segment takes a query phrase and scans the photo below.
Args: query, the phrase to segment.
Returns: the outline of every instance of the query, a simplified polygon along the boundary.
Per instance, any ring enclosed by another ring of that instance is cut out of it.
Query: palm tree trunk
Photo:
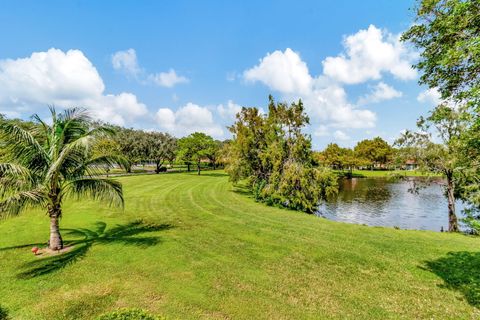
[[[458,226],[458,221],[455,212],[455,205],[454,186],[453,175],[451,174],[447,174],[447,190],[448,206],[449,228],[449,232],[457,232],[459,231]]]
[[[60,233],[59,228],[59,219],[61,216],[61,206],[58,200],[58,195],[52,192],[50,195],[51,203],[47,208],[50,219],[50,239],[48,245],[49,249],[54,250],[59,250],[63,249],[63,240]]]
[[[59,219],[58,215],[56,215],[50,217],[50,232],[49,249],[54,250],[61,250],[63,247],[63,240],[60,233],[59,228]]]

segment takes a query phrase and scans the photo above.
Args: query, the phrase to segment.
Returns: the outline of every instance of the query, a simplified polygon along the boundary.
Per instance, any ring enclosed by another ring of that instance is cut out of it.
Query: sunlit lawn
[[[438,176],[438,175],[415,170],[352,170],[352,177],[394,177],[398,176],[411,177],[421,177],[434,176]],[[350,172],[347,170],[342,171],[340,170],[336,170],[337,173],[345,175]]]
[[[48,220],[42,212],[30,212],[20,217],[0,222],[0,305],[8,309],[13,319],[90,319],[104,312],[123,307],[139,307],[171,319],[306,319],[323,318],[346,319],[472,319],[480,317],[480,266],[479,239],[457,234],[397,230],[336,223],[311,215],[270,207],[256,203],[242,188],[233,188],[224,173],[209,171],[200,176],[185,173],[135,176],[118,178],[124,183],[126,203],[124,212],[91,202],[69,202],[64,209],[65,216],[61,222],[65,239],[76,242],[72,250],[61,256],[44,259],[36,257],[29,251],[34,244],[45,241],[48,236]],[[24,245],[16,250],[7,247]]]

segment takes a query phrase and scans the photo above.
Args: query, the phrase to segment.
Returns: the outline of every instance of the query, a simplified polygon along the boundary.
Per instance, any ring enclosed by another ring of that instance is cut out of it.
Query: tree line
[[[357,144],[354,148],[344,148],[335,143],[331,143],[323,150],[315,153],[316,158],[320,164],[322,164],[336,170],[352,170],[357,168],[378,169],[386,169],[395,165],[401,167],[403,159],[397,158],[397,150],[380,137],[377,137],[373,139],[366,139],[359,142]]]
[[[154,165],[156,173],[165,172],[167,169],[166,165],[177,165],[184,164],[190,172],[193,165],[198,173],[201,173],[202,164],[209,166],[214,169],[219,166],[223,166],[221,154],[224,144],[228,141],[219,141],[204,133],[195,132],[185,137],[177,138],[168,133],[153,131],[147,131],[130,128],[126,128],[98,122],[91,122],[93,128],[107,127],[112,133],[111,135],[99,137],[92,149],[92,154],[108,154],[123,158],[120,167],[124,169],[126,173],[132,173],[132,168],[136,165]],[[26,121],[19,119],[8,119],[0,114],[0,122],[7,123],[18,126],[28,131],[36,131],[39,125],[34,121]],[[111,168],[106,165],[105,169],[108,174]],[[0,158],[5,151],[0,148]]]

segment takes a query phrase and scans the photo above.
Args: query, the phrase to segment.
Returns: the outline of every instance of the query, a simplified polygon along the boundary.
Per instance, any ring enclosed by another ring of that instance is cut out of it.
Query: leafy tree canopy
[[[304,111],[303,103],[299,101],[290,105],[283,103],[275,103],[270,95],[269,100],[268,115],[262,115],[257,108],[243,108],[237,116],[237,121],[229,128],[233,135],[233,139],[228,145],[228,161],[227,170],[232,181],[236,182],[245,179],[249,187],[253,192],[257,200],[273,205],[277,205],[307,212],[314,212],[322,198],[337,192],[337,185],[336,176],[329,170],[316,167],[311,146],[310,137],[302,133],[302,130],[309,120]]]
[[[178,158],[186,162],[191,162],[196,163],[197,167],[198,175],[201,171],[201,161],[208,158],[211,153],[217,146],[213,138],[203,133],[195,132],[188,136],[178,140]]]
[[[394,150],[386,141],[379,137],[370,140],[368,139],[358,142],[354,149],[355,154],[358,158],[363,160],[363,162],[367,163],[371,166],[377,165],[385,165],[391,161],[393,154]]]
[[[478,102],[480,83],[479,75],[480,69],[480,2],[476,0],[423,0],[418,2],[416,10],[416,20],[414,25],[402,35],[402,40],[408,41],[421,50],[420,59],[416,66],[421,72],[420,82],[434,88],[438,89],[444,99],[464,100],[474,98]]]

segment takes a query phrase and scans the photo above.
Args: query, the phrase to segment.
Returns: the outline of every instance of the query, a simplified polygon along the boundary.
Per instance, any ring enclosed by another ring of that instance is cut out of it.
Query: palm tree
[[[120,157],[104,154],[93,154],[92,149],[98,138],[112,135],[113,131],[108,127],[100,125],[93,127],[92,122],[85,110],[77,108],[68,109],[58,115],[53,107],[50,107],[52,121],[50,126],[37,115],[33,116],[33,129],[26,130],[10,121],[0,121],[0,143],[5,152],[0,161],[0,217],[17,215],[27,208],[32,207],[40,207],[45,209],[50,220],[50,233],[49,248],[53,250],[59,250],[63,248],[63,242],[59,229],[59,220],[62,216],[62,204],[64,199],[70,197],[89,197],[94,199],[107,201],[111,204],[123,206],[122,186],[120,182],[99,176],[106,168],[122,162]]]

